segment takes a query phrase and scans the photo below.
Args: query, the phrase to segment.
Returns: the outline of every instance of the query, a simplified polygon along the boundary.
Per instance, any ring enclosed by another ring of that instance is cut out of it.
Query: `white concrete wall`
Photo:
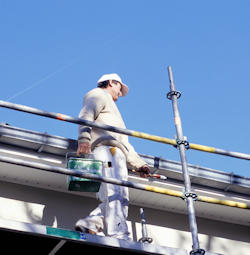
[[[20,185],[1,181],[0,184],[0,218],[45,225],[74,230],[75,223],[79,218],[83,218],[98,205],[98,201],[94,199],[70,194]],[[249,227],[201,218],[197,218],[200,246],[207,251],[227,255],[241,255],[249,254],[250,248],[250,231]],[[162,211],[146,208],[144,207],[147,224],[148,235],[154,239],[153,243],[159,245],[170,247],[185,249],[190,251],[192,243],[189,227],[188,216],[175,213]],[[136,241],[141,238],[140,207],[130,205],[128,223],[131,233],[132,238]]]

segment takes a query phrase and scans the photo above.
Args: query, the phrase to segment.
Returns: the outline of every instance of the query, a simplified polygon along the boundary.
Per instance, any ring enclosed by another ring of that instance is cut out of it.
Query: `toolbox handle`
[[[76,153],[78,152],[75,151],[73,152],[67,152],[65,157],[66,161],[65,160],[66,164],[66,169],[68,165],[68,155],[71,154],[75,154],[75,158],[88,158],[89,154],[82,154],[82,156],[77,156]]]

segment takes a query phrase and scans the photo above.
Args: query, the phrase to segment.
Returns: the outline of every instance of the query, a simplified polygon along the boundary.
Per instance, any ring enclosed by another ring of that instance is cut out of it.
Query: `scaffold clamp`
[[[141,243],[150,243],[154,240],[152,238],[148,237],[142,237],[144,238],[140,238],[139,241]]]
[[[176,95],[178,100],[181,96],[181,92],[179,91],[172,91],[167,94],[167,98],[171,100],[173,95]]]
[[[196,193],[194,192],[186,192],[184,187],[182,190],[183,196],[182,194],[182,199],[185,201],[187,201],[187,198],[190,197],[195,201],[199,200],[198,199],[198,197]]]
[[[173,146],[178,149],[180,148],[178,147],[182,144],[184,144],[186,150],[188,150],[190,147],[189,142],[187,141],[187,137],[185,137],[185,135],[183,140],[179,139],[178,139],[176,135],[174,135],[175,141],[176,139],[176,144]]]
[[[197,254],[205,255],[203,254],[205,254],[205,250],[201,249],[192,249],[194,250],[190,251],[190,255]]]

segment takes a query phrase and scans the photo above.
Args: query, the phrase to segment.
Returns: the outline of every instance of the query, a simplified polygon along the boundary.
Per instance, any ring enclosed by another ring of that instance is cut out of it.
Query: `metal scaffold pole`
[[[200,249],[199,245],[198,234],[198,230],[197,226],[195,213],[193,199],[195,196],[195,194],[191,192],[191,185],[189,176],[185,150],[188,145],[188,142],[184,140],[180,116],[179,112],[177,99],[180,97],[180,92],[176,91],[173,76],[172,69],[169,65],[168,70],[170,85],[170,91],[167,95],[168,99],[172,100],[173,111],[177,135],[177,143],[179,150],[182,168],[184,181],[185,190],[185,194],[187,205],[189,220],[190,228],[192,236],[193,244],[193,249],[190,254],[204,254],[204,250]]]
[[[46,111],[31,107],[12,103],[0,100],[0,107],[2,107],[19,111],[28,113],[45,117],[54,119],[71,123],[89,126],[94,128],[101,129],[122,134],[139,138],[153,141],[171,145],[176,146],[176,140],[162,137],[141,132],[110,126],[82,119],[76,118],[63,114]],[[197,144],[189,143],[189,148],[195,150],[207,152],[241,159],[250,160],[250,154],[243,153],[230,151],[212,147]],[[177,92],[177,96],[181,96],[179,92]]]
[[[116,179],[99,176],[100,175],[89,174],[81,171],[64,168],[56,166],[53,166],[35,162],[29,161],[24,160],[11,157],[3,156],[0,155],[0,162],[6,163],[33,168],[40,170],[47,171],[53,173],[68,175],[82,178],[89,179],[96,181],[109,183],[146,191],[153,192],[165,195],[177,197],[184,199],[182,192],[164,188],[132,182],[126,181],[120,181]],[[239,202],[232,201],[228,200],[222,200],[210,197],[204,196],[197,196],[197,201],[202,202],[216,204],[243,209],[250,210],[250,204]]]

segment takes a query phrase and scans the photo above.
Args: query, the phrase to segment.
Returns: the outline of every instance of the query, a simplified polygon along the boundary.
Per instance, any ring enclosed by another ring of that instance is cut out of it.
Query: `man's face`
[[[121,85],[118,81],[116,85],[112,80],[111,82],[110,93],[112,97],[113,101],[117,102],[115,101],[119,100],[117,99],[122,96],[121,88],[123,87]]]

